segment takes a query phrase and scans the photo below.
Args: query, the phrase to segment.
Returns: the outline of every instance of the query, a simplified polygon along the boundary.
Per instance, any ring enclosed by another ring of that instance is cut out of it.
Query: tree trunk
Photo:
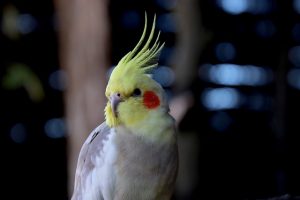
[[[88,134],[99,124],[104,120],[103,110],[106,102],[104,93],[106,84],[106,69],[109,64],[108,60],[109,44],[108,9],[107,1],[103,0],[75,0],[71,1],[65,0],[55,0],[59,24],[58,29],[60,49],[60,64],[62,69],[66,72],[67,82],[67,88],[64,94],[65,110],[68,132],[68,171],[69,193],[71,194],[73,190],[73,185],[76,166],[78,155],[81,147]]]

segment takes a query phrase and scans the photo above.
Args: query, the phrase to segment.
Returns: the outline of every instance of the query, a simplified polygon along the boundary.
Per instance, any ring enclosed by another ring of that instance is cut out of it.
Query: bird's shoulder
[[[87,138],[82,146],[79,154],[77,168],[77,169],[79,173],[82,169],[84,165],[85,167],[85,171],[86,169],[94,167],[94,163],[93,158],[97,153],[98,155],[102,152],[104,145],[105,141],[109,138],[109,136],[111,133],[111,128],[104,122],[101,124],[93,130]]]

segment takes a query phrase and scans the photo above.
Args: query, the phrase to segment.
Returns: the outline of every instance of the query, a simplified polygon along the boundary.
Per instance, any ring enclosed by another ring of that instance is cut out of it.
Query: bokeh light
[[[18,123],[14,125],[13,126],[10,131],[10,136],[12,140],[16,143],[24,143],[26,140],[28,136],[28,134],[26,130],[25,125],[21,123]]]
[[[236,89],[232,88],[214,88],[212,89],[207,89],[203,92],[202,97],[202,102],[205,107],[210,110],[214,110],[231,109],[238,108],[240,103],[241,99],[240,93]]]
[[[61,138],[66,136],[66,128],[64,120],[60,118],[52,118],[54,119],[50,119],[45,123],[44,130],[45,132],[48,137],[56,139],[57,138]]]

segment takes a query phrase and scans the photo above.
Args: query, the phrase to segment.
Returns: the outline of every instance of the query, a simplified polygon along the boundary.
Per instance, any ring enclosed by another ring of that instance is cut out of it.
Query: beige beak
[[[120,93],[115,93],[111,95],[110,98],[111,107],[114,115],[116,118],[118,115],[118,113],[117,108],[119,104],[121,101],[121,97]]]

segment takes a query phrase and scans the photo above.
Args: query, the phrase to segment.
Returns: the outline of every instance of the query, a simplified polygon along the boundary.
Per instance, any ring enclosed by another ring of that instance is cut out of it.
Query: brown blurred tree
[[[103,112],[106,100],[104,94],[106,82],[106,69],[109,64],[108,54],[109,50],[109,36],[108,13],[108,2],[105,0],[75,0],[71,1],[65,0],[55,0],[55,4],[58,18],[58,32],[60,48],[60,64],[62,68],[66,73],[67,77],[67,88],[64,95],[65,105],[65,114],[67,122],[68,134],[68,169],[69,193],[71,194],[73,190],[73,182],[77,160],[80,148],[89,133],[94,128],[104,120]]]
[[[175,52],[170,62],[170,64],[174,70],[176,78],[173,89],[175,94],[174,98],[170,102],[170,108],[171,114],[175,119],[178,125],[186,115],[187,111],[193,107],[198,101],[198,100],[194,98],[190,90],[191,85],[198,76],[199,64],[199,58],[207,44],[212,38],[212,33],[205,28],[202,21],[201,4],[202,0],[178,0],[174,11],[177,28],[177,36]],[[177,180],[176,195],[176,199],[199,199],[197,190],[199,189],[199,168],[200,164],[198,160],[200,151],[199,146],[199,133],[195,131],[188,131],[179,130],[178,135],[179,161],[179,170]]]

